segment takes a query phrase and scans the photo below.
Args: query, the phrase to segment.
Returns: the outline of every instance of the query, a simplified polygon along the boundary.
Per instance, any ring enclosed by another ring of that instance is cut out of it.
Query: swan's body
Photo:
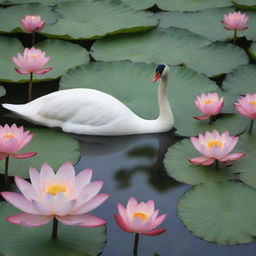
[[[173,127],[173,116],[171,111],[166,93],[168,66],[164,65],[165,68],[162,72],[161,80],[159,88],[158,96],[160,111],[159,117],[155,120],[146,120],[138,116],[120,101],[108,94],[92,89],[70,89],[57,91],[41,97],[33,101],[23,105],[3,104],[3,107],[12,111],[20,116],[24,119],[36,124],[52,127],[61,127],[63,131],[79,134],[98,135],[122,135],[165,132],[169,130]],[[157,77],[160,77],[159,72]]]

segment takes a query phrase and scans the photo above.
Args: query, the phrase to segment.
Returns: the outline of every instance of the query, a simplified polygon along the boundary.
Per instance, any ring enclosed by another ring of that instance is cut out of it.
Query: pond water
[[[94,170],[93,179],[100,179],[104,180],[104,192],[109,193],[110,197],[104,206],[100,207],[93,212],[97,215],[100,216],[108,221],[108,240],[102,256],[124,256],[132,255],[132,250],[134,235],[121,231],[114,221],[113,214],[117,212],[116,207],[118,201],[125,205],[130,196],[135,196],[138,200],[142,200],[146,201],[150,199],[155,200],[157,208],[163,213],[168,213],[168,216],[161,226],[167,229],[167,233],[154,237],[141,236],[139,247],[139,255],[144,256],[152,256],[155,251],[161,256],[170,256],[168,255],[183,256],[193,255],[202,256],[219,256],[223,255],[228,256],[238,256],[243,255],[250,256],[255,255],[256,243],[252,243],[243,245],[218,245],[213,243],[209,243],[197,238],[187,230],[177,216],[176,211],[176,206],[177,202],[184,192],[190,188],[190,186],[176,182],[166,174],[163,162],[164,153],[170,145],[176,140],[172,133],[158,134],[109,138],[92,137],[86,136],[80,137],[80,141],[82,150],[82,158],[75,168],[79,171],[86,167],[90,167]]]
[[[191,186],[177,182],[167,175],[163,161],[165,154],[170,147],[182,138],[175,136],[173,131],[167,133],[142,135],[109,137],[73,135],[79,142],[81,149],[81,158],[76,167],[77,172],[87,168],[93,168],[93,180],[103,180],[104,184],[102,192],[110,194],[110,198],[101,206],[92,212],[107,221],[107,241],[102,256],[132,256],[134,234],[126,233],[121,230],[115,222],[113,216],[117,211],[117,203],[121,203],[125,205],[130,197],[134,196],[140,201],[146,201],[151,199],[155,201],[156,208],[160,210],[160,214],[164,213],[168,214],[167,219],[160,225],[168,231],[161,235],[153,237],[141,236],[139,246],[139,256],[151,256],[156,253],[161,256],[186,256],[190,255],[201,256],[223,256],[238,256],[242,255],[251,256],[255,256],[256,243],[252,243],[240,245],[221,245],[210,243],[196,237],[186,229],[176,213],[176,204],[179,199]],[[24,102],[25,94],[24,85],[9,85],[7,88],[7,95],[1,99],[1,102],[20,103]],[[29,127],[34,126],[23,121],[1,108],[1,124],[8,123],[15,123]],[[56,82],[51,85],[46,87],[41,84],[37,84],[35,92],[36,97],[52,91],[56,90]]]

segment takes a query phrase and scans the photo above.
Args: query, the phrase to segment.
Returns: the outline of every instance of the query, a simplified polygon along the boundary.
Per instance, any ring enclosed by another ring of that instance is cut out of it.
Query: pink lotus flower
[[[204,120],[208,119],[212,116],[219,114],[223,106],[224,102],[223,97],[219,98],[218,94],[215,92],[211,93],[208,93],[207,95],[203,93],[199,96],[198,95],[195,101],[196,108],[197,107],[201,112],[205,113],[203,114],[205,115],[193,117],[196,119],[199,120]]]
[[[230,165],[230,161],[236,160],[244,156],[244,153],[237,153],[229,154],[233,149],[237,143],[239,138],[234,136],[230,136],[228,131],[226,131],[220,135],[216,129],[212,133],[207,131],[205,135],[199,134],[198,138],[194,137],[191,137],[191,141],[196,150],[200,152],[203,156],[196,157],[188,160],[192,163],[208,166],[216,161],[223,162],[224,165]]]
[[[37,32],[43,29],[45,25],[45,20],[40,17],[41,16],[32,15],[28,15],[24,18],[26,19],[22,18],[21,17],[21,22],[23,31],[28,33]]]
[[[54,170],[46,163],[42,165],[40,173],[32,167],[30,170],[30,174],[31,184],[25,180],[19,177],[15,176],[15,182],[22,194],[11,192],[2,192],[1,194],[4,198],[8,202],[19,209],[24,212],[16,215],[7,217],[7,222],[29,227],[35,227],[47,224],[48,223],[55,218],[59,221],[67,225],[72,225],[84,227],[95,227],[100,226],[106,223],[104,220],[87,213],[99,206],[108,198],[108,194],[98,194],[103,185],[103,181],[90,182],[92,174],[92,169],[87,169],[81,172],[76,177],[74,169],[71,163],[65,162],[59,169],[55,175]]]
[[[246,96],[242,97],[241,96],[238,100],[238,103],[235,103],[234,105],[237,110],[240,114],[245,116],[248,118],[252,119],[256,119],[256,94],[246,94]]]
[[[239,10],[238,12],[228,13],[230,14],[224,15],[222,22],[224,25],[225,29],[230,30],[235,30],[240,31],[248,29],[249,28],[245,26],[249,18],[246,14],[242,14]]]
[[[152,236],[159,235],[167,230],[163,228],[154,229],[163,222],[167,215],[168,214],[164,214],[158,217],[159,210],[155,210],[154,200],[149,200],[148,202],[144,202],[138,203],[135,198],[131,197],[127,203],[126,210],[121,204],[117,204],[119,215],[114,215],[116,221],[119,226],[123,231],[128,232],[133,232],[138,234],[142,234]]]
[[[10,155],[15,158],[23,159],[31,157],[37,154],[34,152],[25,153],[17,154],[16,152],[20,150],[28,144],[31,140],[33,136],[29,131],[24,132],[24,130],[23,126],[19,127],[17,127],[15,123],[10,127],[6,124],[3,126],[0,125],[0,160],[6,159],[5,158]]]
[[[18,66],[21,68],[15,68],[18,73],[23,74],[28,74],[32,73],[39,74],[44,74],[52,70],[52,68],[50,67],[41,69],[46,64],[47,64],[51,57],[50,56],[46,57],[45,56],[45,52],[44,52],[39,49],[32,47],[31,49],[27,48],[25,48],[24,53],[22,56],[19,52],[16,56],[12,57],[13,62]]]

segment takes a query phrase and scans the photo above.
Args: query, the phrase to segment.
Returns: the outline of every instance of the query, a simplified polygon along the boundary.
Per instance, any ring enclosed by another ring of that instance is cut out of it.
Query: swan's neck
[[[173,114],[168,100],[167,93],[167,89],[168,77],[166,76],[161,78],[159,87],[158,92],[159,113],[159,117],[158,119],[159,121],[170,122],[172,125],[173,123]]]

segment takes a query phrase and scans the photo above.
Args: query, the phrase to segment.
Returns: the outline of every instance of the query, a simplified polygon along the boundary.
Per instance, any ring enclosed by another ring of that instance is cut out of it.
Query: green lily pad
[[[156,63],[164,62],[171,65],[183,64],[209,76],[215,76],[229,72],[241,65],[248,63],[248,58],[245,52],[240,48],[236,46],[220,42],[211,44],[207,39],[183,29],[173,28],[163,30],[159,29],[152,31],[138,34],[117,36],[99,40],[92,46],[92,56],[97,60],[107,61],[122,60],[130,60],[133,62]]]
[[[159,26],[162,28],[167,28],[171,26],[180,28],[187,29],[192,32],[205,37],[212,41],[232,39],[234,35],[234,31],[226,30],[221,22],[225,14],[236,11],[234,8],[215,8],[213,9],[209,9],[203,10],[196,12],[188,12],[184,13],[180,12],[167,12],[157,13],[156,15],[160,18],[160,22]],[[248,11],[245,13],[249,16],[249,20],[247,25],[248,29],[244,31],[238,31],[237,36],[242,37],[244,36],[248,39],[252,40],[256,40],[256,13],[252,11]],[[204,22],[204,26],[202,26],[202,19]]]
[[[201,155],[194,147],[189,139],[185,139],[170,147],[164,160],[167,171],[168,174],[177,181],[192,185],[196,185],[202,183],[208,183],[220,181],[225,181],[233,178],[232,170],[228,167],[219,166],[217,171],[215,165],[206,166],[202,166],[190,163],[188,160]],[[236,147],[233,152],[237,152]]]
[[[256,212],[256,204],[255,200],[256,194],[256,190],[240,183],[228,182],[224,182],[222,183],[211,183],[199,185],[191,189],[183,195],[178,203],[178,215],[184,223],[187,228],[195,235],[207,241],[222,244],[235,244],[248,243],[255,240],[256,232],[256,220],[255,216]]]
[[[256,142],[256,127],[254,127],[254,129],[253,134],[244,133],[240,138],[239,142],[240,141],[238,149],[240,152],[244,152],[246,153],[245,157],[239,160],[240,161],[235,161],[233,167],[234,171],[238,173],[239,175],[239,179],[245,183],[246,184],[256,188],[256,170],[255,168],[256,164],[255,153],[256,155],[256,150],[255,146]],[[248,123],[249,125],[249,119],[248,121],[247,119]]]
[[[209,0],[157,0],[142,0],[138,1],[134,0],[121,0],[125,3],[128,4],[137,10],[150,8],[151,7],[156,4],[158,7],[164,10],[175,11],[194,11],[202,9],[220,7],[231,6],[232,4],[230,0],[213,0],[215,1]]]
[[[5,5],[23,4],[32,3],[38,3],[46,5],[55,5],[61,3],[71,1],[69,0],[0,0],[0,4]]]
[[[63,77],[60,82],[60,89],[83,88],[91,88],[99,90],[109,94],[120,100],[138,115],[146,119],[152,119],[157,118],[158,113],[157,90],[157,86],[150,85],[150,81],[154,74],[155,65],[143,64],[135,64],[128,62],[99,62],[81,66],[69,70]],[[207,129],[212,128],[220,129],[221,131],[230,130],[232,134],[237,134],[245,129],[246,123],[243,125],[244,120],[239,118],[239,116],[226,116],[215,122],[214,125],[209,126],[206,121],[201,121],[195,120],[191,117],[199,115],[199,112],[194,105],[194,101],[197,95],[212,91],[220,92],[215,83],[207,79],[207,77],[184,67],[170,66],[170,79],[168,89],[168,93],[172,109],[174,114],[175,126],[178,134],[187,136],[194,135]],[[229,101],[225,101],[227,105]]]
[[[37,152],[37,155],[31,158],[23,159],[18,159],[10,158],[9,169],[9,175],[13,176],[17,175],[25,178],[29,178],[29,168],[33,167],[40,171],[42,164],[46,162],[55,169],[59,168],[63,163],[69,161],[75,164],[79,161],[80,155],[79,143],[69,135],[49,129],[41,128],[34,128],[29,130],[34,134],[34,136],[30,143],[20,152]],[[0,161],[0,172],[4,174],[4,161]]]
[[[43,75],[35,75],[35,80],[49,79],[55,79],[61,76],[66,73],[69,68],[77,66],[83,64],[87,64],[90,60],[89,54],[88,54],[87,50],[80,46],[66,41],[54,40],[48,39],[50,40],[45,40],[35,45],[35,47],[45,51],[47,56],[51,56],[51,60],[46,65],[53,68],[53,70]]]
[[[0,228],[2,231],[0,234],[0,238],[2,242],[0,246],[0,250],[4,255],[21,256],[33,255],[42,256],[54,256],[58,255],[65,256],[98,256],[103,249],[106,239],[105,227],[91,228],[86,228],[69,226],[59,223],[58,230],[58,239],[51,239],[51,223],[44,226],[33,228],[24,227],[8,223],[5,219],[6,217],[17,214],[18,210],[7,203],[1,201],[0,206]]]
[[[232,94],[237,96],[244,95],[248,93],[252,94],[256,93],[256,89],[254,85],[254,82],[256,78],[256,69],[255,65],[245,65],[238,68],[231,73],[227,75],[224,81],[223,82],[223,88],[227,93]]]
[[[46,25],[56,23],[58,19],[59,15],[55,12],[53,12],[51,8],[38,4],[24,4],[26,5],[13,6],[6,8],[0,9],[0,20],[4,20],[6,22],[1,22],[0,25],[0,31],[3,32],[22,32],[20,18],[33,14],[34,15],[39,15],[44,19],[46,20]]]
[[[6,93],[6,91],[4,87],[2,86],[0,86],[0,97],[4,96]]]
[[[217,76],[223,74],[230,72],[239,66],[243,65],[248,63],[248,58],[244,50],[236,46],[229,44],[220,42],[216,42],[209,45],[196,50],[192,53],[190,57],[185,64],[189,67],[193,68],[198,72],[203,73],[211,77]]]
[[[250,47],[249,50],[249,52],[252,58],[256,59],[256,42],[253,42]]]
[[[53,70],[43,75],[34,75],[34,81],[38,81],[56,79],[62,75],[70,68],[78,65],[85,64],[89,62],[89,55],[87,51],[79,45],[64,41],[56,40],[52,40],[48,39],[50,40],[45,40],[35,45],[35,47],[40,49],[46,52],[46,56],[51,56],[51,60],[44,66],[49,67],[53,67]],[[0,81],[11,82],[25,82],[29,80],[29,75],[22,75],[16,72],[15,69],[16,65],[12,62],[11,58],[19,53],[23,53],[24,49],[20,41],[14,38],[2,37],[0,39],[0,62],[1,66],[0,73]]]
[[[157,17],[161,18],[159,26],[162,28],[167,28],[171,26],[180,28],[187,29],[192,32],[205,37],[211,41],[224,40],[234,37],[232,31],[226,30],[221,22],[224,15],[230,12],[234,12],[236,10],[233,8],[215,8],[211,9],[202,10],[197,12],[165,12],[157,13]],[[202,27],[202,21],[204,21],[204,25]]]
[[[57,5],[56,11],[62,16],[57,23],[47,27],[41,32],[47,35],[67,39],[95,39],[112,34],[134,32],[149,29],[157,25],[157,19],[152,14],[144,12],[137,12],[130,8],[130,7],[119,2],[114,2],[109,0],[103,1],[99,1],[77,1],[76,4],[69,2]]]
[[[0,72],[0,80],[3,81],[18,81],[18,80],[23,78],[24,80],[24,76],[22,76],[16,72],[14,68],[15,66],[16,65],[12,62],[11,58],[17,54],[17,52],[21,52],[25,51],[20,41],[14,38],[10,38],[2,36],[0,36],[0,67],[1,65]]]
[[[256,9],[256,5],[255,0],[232,0],[233,4],[237,7],[243,9]]]

